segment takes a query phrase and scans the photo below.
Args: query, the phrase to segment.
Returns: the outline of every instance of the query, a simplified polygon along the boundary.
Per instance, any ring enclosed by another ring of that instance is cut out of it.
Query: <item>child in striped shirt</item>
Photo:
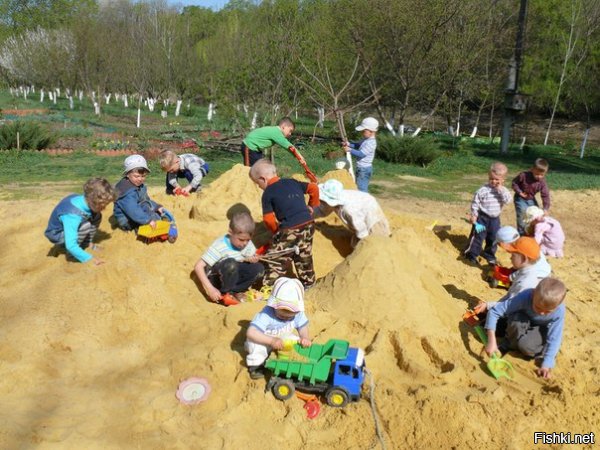
[[[184,154],[178,155],[174,152],[170,150],[161,151],[160,164],[163,171],[167,172],[166,179],[166,193],[169,195],[182,195],[186,196],[190,193],[195,192],[201,188],[201,180],[209,173],[209,165],[201,158],[194,154]],[[189,183],[186,187],[181,187],[178,182],[178,178],[185,178]]]
[[[495,254],[497,249],[496,234],[500,226],[500,216],[502,208],[512,200],[509,190],[503,185],[508,171],[507,166],[499,162],[494,162],[491,166],[488,175],[488,183],[477,190],[471,204],[470,221],[473,225],[470,233],[468,245],[464,253],[467,260],[474,265],[479,265],[477,259],[481,254],[491,266],[496,264],[496,258]],[[485,241],[485,248],[482,254],[482,248]]]
[[[368,117],[362,120],[360,125],[355,129],[362,132],[363,138],[360,142],[356,143],[345,142],[343,145],[344,150],[352,155],[357,159],[356,166],[356,182],[358,190],[364,192],[368,192],[368,187],[372,174],[373,166],[373,162],[377,145],[376,136],[378,129],[379,123],[374,117]]]

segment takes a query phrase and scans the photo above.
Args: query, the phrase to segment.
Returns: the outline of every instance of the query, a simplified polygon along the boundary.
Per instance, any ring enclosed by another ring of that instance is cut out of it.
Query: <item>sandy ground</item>
[[[227,213],[240,202],[260,218],[260,192],[248,179],[244,168],[236,166],[194,198],[169,198],[156,189],[151,195],[176,214],[181,237],[176,243],[141,244],[133,235],[112,229],[105,218],[99,236],[107,264],[98,267],[67,262],[64,256],[48,256],[51,247],[42,234],[57,197],[50,200],[0,201],[4,232],[0,236],[0,424],[0,448],[134,448],[279,449],[328,448],[361,449],[382,446],[377,438],[370,399],[380,417],[386,448],[531,448],[535,431],[583,433],[600,432],[598,300],[600,223],[599,192],[553,192],[553,215],[563,223],[567,236],[566,258],[551,261],[555,274],[568,284],[566,332],[552,381],[542,381],[535,376],[533,363],[508,355],[516,370],[516,379],[497,381],[486,372],[478,341],[461,319],[464,309],[480,299],[496,299],[504,293],[487,287],[481,270],[465,265],[457,258],[466,241],[468,226],[462,219],[469,204],[446,204],[410,199],[381,201],[393,227],[392,238],[368,238],[350,253],[348,233],[334,219],[318,225],[314,252],[318,283],[306,296],[313,340],[322,343],[331,338],[345,339],[366,350],[366,360],[376,386],[373,397],[366,382],[361,400],[340,410],[323,405],[320,416],[309,421],[300,400],[278,401],[265,388],[264,380],[250,381],[244,366],[243,343],[248,322],[263,305],[258,302],[227,308],[206,301],[192,276],[193,265],[209,243],[227,230]],[[194,406],[181,405],[174,396],[180,381],[191,376],[207,377],[213,389],[207,401]],[[452,229],[435,233],[427,228],[435,221]],[[513,223],[513,207],[508,207],[503,223]]]

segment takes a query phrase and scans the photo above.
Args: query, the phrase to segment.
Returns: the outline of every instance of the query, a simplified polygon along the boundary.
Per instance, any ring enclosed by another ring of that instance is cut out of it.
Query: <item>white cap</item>
[[[285,277],[280,277],[275,282],[270,296],[267,301],[267,305],[275,309],[286,309],[296,313],[304,311],[304,288],[302,284],[299,280]]]
[[[511,244],[517,240],[520,236],[518,232],[514,227],[510,226],[504,226],[499,228],[496,234],[495,242],[500,243]]]
[[[134,154],[127,157],[124,162],[124,174],[126,174],[132,170],[138,168],[142,168],[150,172],[150,170],[147,165],[147,163],[144,157],[138,154]]]
[[[378,131],[379,124],[378,120],[372,117],[368,117],[364,119],[363,119],[360,125],[356,127],[356,131],[362,131],[366,129],[374,132]]]
[[[335,179],[331,179],[323,183],[318,185],[319,189],[319,198],[330,206],[338,206],[343,204],[342,195],[344,188],[343,184],[339,181]]]

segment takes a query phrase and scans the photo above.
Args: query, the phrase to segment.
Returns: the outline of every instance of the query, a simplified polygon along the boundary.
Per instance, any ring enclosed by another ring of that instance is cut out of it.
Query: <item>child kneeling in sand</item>
[[[170,150],[164,150],[160,156],[160,163],[162,170],[166,172],[166,194],[171,195],[189,195],[189,193],[195,192],[201,188],[201,180],[209,173],[209,167],[205,160],[194,154],[184,154],[178,155],[174,152]],[[189,183],[186,187],[181,187],[178,182],[178,178],[185,178]]]
[[[229,229],[227,234],[215,240],[198,261],[194,268],[196,274],[210,300],[216,302],[223,301],[227,306],[239,303],[243,297],[243,293],[257,280],[263,276],[264,268],[256,255],[256,249],[251,240],[256,225],[248,212],[241,212],[233,215],[229,224]]]
[[[281,277],[275,282],[266,306],[253,318],[247,331],[247,339],[245,343],[245,348],[247,352],[246,361],[250,377],[256,379],[263,377],[264,363],[272,350],[282,350],[284,346],[284,340],[290,339],[297,340],[303,348],[311,345],[308,326],[309,321],[304,312],[304,289],[301,282],[296,279]],[[299,335],[292,334],[295,329]]]
[[[527,357],[541,358],[541,363],[536,375],[547,379],[551,377],[551,372],[555,365],[555,359],[561,345],[566,308],[564,302],[566,294],[566,288],[560,280],[553,278],[546,278],[540,282],[535,289],[528,289],[507,301],[498,303],[489,310],[485,326],[488,340],[485,350],[490,355],[498,351],[505,353],[510,350],[517,350]],[[504,339],[498,347],[496,336],[496,328],[500,319],[506,319],[506,330],[503,335]]]
[[[118,199],[115,201],[113,213],[119,228],[126,231],[135,230],[141,225],[149,224],[152,228],[156,228],[156,221],[160,220],[165,211],[162,206],[151,200],[147,192],[147,188],[144,182],[147,176],[150,172],[144,157],[140,155],[129,155],[124,162],[124,177],[117,183],[115,187],[118,192]]]
[[[352,240],[353,248],[359,240],[365,238],[369,235],[390,236],[390,230],[388,222],[376,199],[371,195],[365,192],[354,190],[346,190],[341,182],[333,178],[319,185],[319,191],[320,205],[314,209],[314,218],[324,217],[334,212],[354,235]]]
[[[72,194],[61,200],[51,213],[45,235],[51,242],[59,246],[64,246],[69,254],[82,263],[92,260],[95,265],[103,264],[104,261],[92,255],[83,249],[89,245],[94,251],[97,247],[92,243],[102,218],[101,211],[116,199],[116,192],[107,180],[100,178],[94,178],[87,181],[83,187],[84,195]]]
[[[524,221],[527,226],[527,231],[540,245],[542,253],[548,256],[555,257],[563,257],[563,248],[565,240],[565,235],[561,225],[557,220],[551,217],[547,216],[544,210],[536,206],[531,206],[526,209],[525,214]]]

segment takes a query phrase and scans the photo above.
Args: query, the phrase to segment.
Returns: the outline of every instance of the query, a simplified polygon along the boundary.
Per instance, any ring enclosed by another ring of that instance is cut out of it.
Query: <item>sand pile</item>
[[[207,246],[227,229],[227,210],[238,202],[246,204],[257,221],[260,216],[260,196],[242,166],[236,166],[196,198],[168,197],[155,188],[150,195],[175,213],[181,237],[175,244],[144,244],[102,222],[100,237],[106,264],[97,267],[66,262],[64,256],[46,256],[50,247],[42,233],[52,208],[58,200],[0,202],[0,214],[9,218],[0,237],[0,398],[0,447],[5,448],[249,448],[372,448],[377,443],[367,384],[362,400],[340,411],[323,405],[320,417],[308,421],[299,399],[281,403],[264,390],[265,382],[249,380],[244,365],[243,340],[250,319],[264,305],[255,302],[228,309],[206,301],[194,281],[192,267]],[[503,293],[485,286],[480,271],[456,260],[469,228],[461,220],[448,218],[453,229],[437,235],[425,227],[452,209],[406,202],[419,215],[386,209],[394,233],[391,238],[368,238],[350,254],[348,231],[329,221],[318,224],[314,252],[318,284],[306,294],[311,333],[316,343],[340,337],[365,350],[367,364],[376,383],[374,403],[382,423],[387,448],[530,448],[534,431],[596,432],[600,426],[597,367],[600,360],[597,290],[600,275],[597,251],[598,233],[588,227],[600,220],[595,205],[600,194],[556,194],[557,205],[564,205],[562,221],[568,236],[569,256],[554,263],[555,271],[569,286],[567,329],[554,380],[545,383],[534,376],[532,363],[510,356],[518,374],[514,381],[496,381],[487,374],[478,342],[461,320],[462,311],[479,298],[496,298]],[[191,376],[206,376],[214,389],[206,403],[191,407],[179,404],[174,396],[179,381]],[[191,208],[206,219],[189,220]]]

